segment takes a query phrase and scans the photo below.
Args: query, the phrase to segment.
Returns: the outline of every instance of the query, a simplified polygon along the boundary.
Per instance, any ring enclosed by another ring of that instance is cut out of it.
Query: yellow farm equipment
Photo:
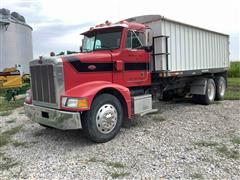
[[[4,72],[0,72],[0,89],[7,89],[16,88],[20,88],[23,84],[22,76],[21,76],[19,71],[15,68],[7,68],[2,71]]]
[[[2,71],[4,72],[0,72],[0,92],[4,93],[5,99],[9,101],[12,99],[15,100],[15,96],[22,93],[26,93],[25,92],[29,87],[30,79],[29,74],[25,74],[22,76],[21,77],[20,71],[15,68],[7,68]]]

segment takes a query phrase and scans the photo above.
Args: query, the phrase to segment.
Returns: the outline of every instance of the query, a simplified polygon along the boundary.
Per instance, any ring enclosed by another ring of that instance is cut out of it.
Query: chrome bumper
[[[80,113],[78,112],[70,112],[62,111],[54,109],[37,106],[24,103],[24,106],[26,114],[32,121],[45,125],[59,129],[65,130],[70,129],[81,129],[82,127]]]

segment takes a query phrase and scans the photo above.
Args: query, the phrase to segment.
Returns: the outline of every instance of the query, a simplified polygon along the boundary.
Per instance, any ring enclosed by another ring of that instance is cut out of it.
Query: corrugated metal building
[[[1,71],[5,68],[15,67],[15,66],[19,69],[21,73],[29,73],[29,61],[33,59],[32,38],[32,28],[28,25],[26,24],[25,19],[24,17],[15,12],[10,13],[10,11],[6,9],[0,9],[0,71]]]

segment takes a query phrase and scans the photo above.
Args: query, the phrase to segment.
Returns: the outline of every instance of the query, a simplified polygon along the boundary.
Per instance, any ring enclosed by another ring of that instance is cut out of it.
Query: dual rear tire
[[[199,104],[208,105],[214,102],[214,100],[223,100],[226,90],[226,81],[224,77],[220,76],[218,77],[214,80],[210,78],[207,81],[206,89],[205,90],[205,94],[203,95],[193,95],[193,100],[194,102]]]
[[[218,100],[223,100],[224,98],[224,97],[226,90],[227,85],[226,80],[224,77],[220,76],[215,79],[216,89],[216,95],[215,99]]]

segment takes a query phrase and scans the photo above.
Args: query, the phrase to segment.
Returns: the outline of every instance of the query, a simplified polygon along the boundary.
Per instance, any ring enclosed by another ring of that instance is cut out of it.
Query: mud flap
[[[191,94],[200,95],[205,95],[206,91],[207,82],[207,78],[203,78],[195,80],[194,80],[191,85],[190,92]]]

